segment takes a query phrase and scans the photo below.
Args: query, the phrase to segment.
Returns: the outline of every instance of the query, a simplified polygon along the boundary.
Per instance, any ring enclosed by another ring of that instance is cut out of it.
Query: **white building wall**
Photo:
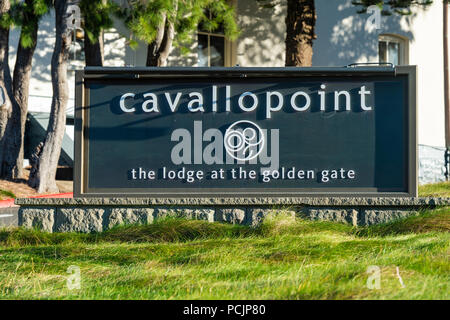
[[[267,8],[263,8],[255,1],[247,1],[237,0],[237,20],[241,33],[236,42],[236,63],[243,67],[281,67],[285,65],[285,39],[286,27],[285,23],[286,9],[285,5],[278,5],[273,9]]]
[[[317,18],[316,32],[317,38],[314,43],[313,66],[345,66],[351,63],[360,62],[378,62],[378,35],[383,34],[396,34],[409,38],[409,64],[418,66],[418,132],[419,144],[435,146],[445,146],[443,69],[442,18],[442,1],[436,1],[426,9],[415,7],[412,15],[408,16],[395,15],[382,17],[381,30],[366,27],[369,14],[357,14],[357,10],[350,0],[339,1],[321,0],[316,0]]]
[[[38,34],[38,40],[32,63],[32,67],[29,90],[29,111],[40,111],[49,112],[50,110],[52,94],[51,73],[51,59],[53,51],[55,39],[54,36],[54,14],[52,11],[51,14],[45,16],[40,22]],[[13,73],[18,43],[20,35],[20,28],[15,28],[10,31],[9,56],[9,62],[11,70],[11,74]],[[73,103],[71,103],[69,107],[73,107]]]
[[[443,43],[443,14],[442,1],[435,1],[433,5],[425,12],[420,12],[414,20],[412,25],[414,37],[411,41],[410,48],[410,63],[419,66],[418,71],[418,103],[419,109],[418,113],[419,125],[419,143],[425,145],[445,147],[445,127],[444,116],[445,112],[444,97]]]

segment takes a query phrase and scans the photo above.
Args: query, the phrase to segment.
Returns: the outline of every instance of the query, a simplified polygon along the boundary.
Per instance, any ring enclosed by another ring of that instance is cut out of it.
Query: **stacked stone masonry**
[[[178,217],[208,221],[247,225],[256,227],[270,214],[276,214],[282,212],[289,215],[315,220],[324,220],[364,226],[385,223],[410,216],[419,214],[421,210],[433,208],[450,206],[450,198],[277,198],[256,199],[251,198],[209,199],[153,199],[147,198],[119,199],[81,198],[79,199],[17,199],[15,203],[20,205],[19,216],[19,225],[29,228],[39,228],[48,232],[100,232],[124,224],[150,224],[159,219],[170,217]]]

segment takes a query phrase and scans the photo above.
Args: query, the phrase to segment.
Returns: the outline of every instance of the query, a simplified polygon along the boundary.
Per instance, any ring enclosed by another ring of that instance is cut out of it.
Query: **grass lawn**
[[[32,230],[14,229],[0,230],[0,299],[263,299],[450,299],[450,219],[449,208],[443,208],[398,222],[380,226],[356,228],[348,225],[325,222],[313,222],[289,218],[282,214],[267,221],[259,228],[195,221],[169,219],[145,226],[124,226],[99,234],[48,234]],[[67,285],[67,268],[72,265],[79,266],[81,273],[81,289],[68,290]],[[381,271],[380,290],[367,288],[368,266],[378,266]],[[406,287],[402,288],[396,272],[396,266]]]
[[[450,182],[442,182],[440,183],[430,184],[419,186],[419,196],[422,197],[450,197]]]
[[[10,191],[6,190],[0,189],[0,200],[15,198],[16,198],[15,194]]]

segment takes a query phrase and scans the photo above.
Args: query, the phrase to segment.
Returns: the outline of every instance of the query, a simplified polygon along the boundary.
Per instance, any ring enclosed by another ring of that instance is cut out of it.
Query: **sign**
[[[75,196],[222,197],[271,196],[275,197],[310,196],[417,196],[416,97],[416,68],[408,66],[392,68],[381,67],[351,68],[102,68],[92,67],[76,73],[76,165]]]

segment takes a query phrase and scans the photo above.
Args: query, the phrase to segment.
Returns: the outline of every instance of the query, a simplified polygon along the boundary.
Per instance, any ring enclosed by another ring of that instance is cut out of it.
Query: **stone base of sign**
[[[202,220],[213,222],[223,222],[254,226],[258,226],[268,214],[282,212],[294,216],[315,220],[334,221],[353,225],[365,226],[389,222],[409,216],[418,214],[425,209],[450,206],[450,198],[335,198],[328,198],[166,198],[76,198],[72,199],[28,198],[16,199],[15,203],[20,205],[19,216],[19,225],[28,228],[39,228],[48,232],[100,232],[122,224],[149,224],[159,219],[170,217],[179,217]]]

